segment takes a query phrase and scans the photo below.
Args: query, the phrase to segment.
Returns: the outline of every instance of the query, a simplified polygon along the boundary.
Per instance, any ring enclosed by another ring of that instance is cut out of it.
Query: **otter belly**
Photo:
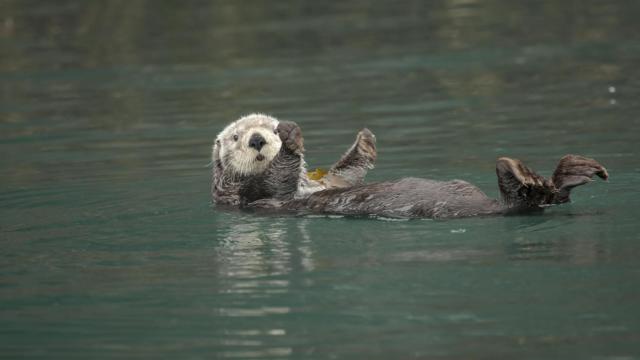
[[[397,181],[365,184],[343,189],[333,189],[321,191],[313,194],[306,198],[292,201],[284,205],[287,209],[324,213],[351,215],[372,215],[407,218],[445,218],[484,215],[500,213],[505,210],[504,206],[496,200],[489,198],[479,189],[468,182],[457,180],[444,182],[417,178],[404,178]]]

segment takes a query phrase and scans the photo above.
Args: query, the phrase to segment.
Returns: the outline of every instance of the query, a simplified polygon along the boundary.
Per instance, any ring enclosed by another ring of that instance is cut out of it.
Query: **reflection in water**
[[[245,298],[266,299],[272,297],[286,297],[291,287],[289,276],[292,272],[313,271],[314,267],[313,252],[310,245],[310,237],[306,229],[306,220],[302,219],[292,228],[290,223],[277,218],[269,218],[267,222],[260,220],[253,222],[230,224],[225,231],[225,235],[216,248],[216,257],[220,262],[218,268],[219,278],[224,280],[218,292],[238,297],[237,307],[231,302],[218,309],[220,316],[242,317],[266,316],[289,313],[291,309],[285,306],[264,306],[264,302],[248,303]]]
[[[268,348],[263,350],[255,351],[246,351],[222,352],[219,354],[223,357],[236,358],[253,358],[274,357],[289,356],[292,352],[292,348]]]
[[[224,259],[224,263],[227,267],[223,270],[226,276],[242,278],[255,278],[267,275],[281,275],[290,272],[289,263],[290,254],[287,246],[283,242],[283,234],[285,230],[281,228],[282,224],[277,222],[266,229],[260,228],[265,224],[257,223],[235,224],[229,226],[226,235],[220,243],[220,258]]]
[[[267,222],[258,220],[253,222],[235,223],[229,224],[224,231],[224,236],[216,247],[216,258],[219,259],[218,276],[222,282],[217,291],[225,295],[226,301],[215,308],[216,315],[225,318],[241,318],[268,317],[275,320],[279,316],[289,314],[292,309],[288,306],[269,306],[271,299],[288,296],[290,289],[290,281],[286,279],[295,266],[292,261],[312,262],[305,258],[298,260],[289,249],[297,245],[287,243],[296,237],[289,233],[285,222],[274,218]],[[293,351],[291,347],[270,347],[268,338],[286,336],[287,330],[283,328],[258,329],[249,323],[243,327],[236,326],[233,330],[224,331],[224,336],[220,345],[230,349],[219,353],[221,357],[240,358],[263,357],[285,357],[291,355]]]
[[[218,276],[221,282],[217,290],[226,300],[215,308],[216,315],[225,318],[268,318],[273,323],[295,310],[290,306],[277,306],[285,299],[290,298],[292,285],[299,291],[299,284],[292,284],[290,279],[294,273],[296,278],[315,269],[311,239],[307,226],[309,219],[302,218],[294,224],[279,218],[273,218],[251,220],[246,218],[247,222],[226,224],[224,231],[224,235],[216,247],[216,258],[219,259]],[[234,350],[222,351],[220,357],[285,357],[293,354],[293,347],[273,347],[269,345],[274,343],[271,339],[285,336],[288,332],[287,327],[273,328],[257,328],[250,322],[243,326],[234,326],[233,330],[225,331],[221,345]],[[307,280],[306,287],[310,284]]]
[[[600,240],[604,234],[596,232],[591,234],[587,237],[581,237],[574,234],[555,235],[551,238],[542,238],[538,237],[531,239],[525,234],[517,236],[512,242],[507,249],[507,253],[512,260],[552,260],[565,262],[574,264],[591,265],[611,261],[608,251],[602,244]]]
[[[314,263],[312,245],[312,237],[308,230],[308,225],[311,220],[306,218],[300,220],[297,225],[298,231],[299,229],[301,235],[300,242],[298,249],[301,258],[300,263],[301,266],[304,271],[309,272],[313,271],[316,267]]]
[[[601,222],[602,214],[585,213],[581,214],[558,214],[556,208],[546,214],[538,216],[513,216],[505,224],[505,228],[515,236],[509,244],[507,254],[511,260],[552,260],[586,265],[610,261],[610,251],[600,240],[608,237]]]
[[[263,277],[287,275],[294,269],[300,268],[305,271],[312,271],[314,267],[313,254],[310,244],[311,238],[306,228],[308,220],[302,219],[297,223],[295,228],[291,228],[289,223],[277,218],[268,218],[272,222],[265,223],[264,219],[250,223],[232,224],[226,229],[224,237],[217,248],[219,258],[223,260],[221,271],[226,277],[249,279],[255,279]],[[272,285],[285,285],[275,281]],[[292,239],[296,239],[296,243],[290,243]]]
[[[451,262],[479,262],[497,258],[499,254],[495,252],[485,251],[471,248],[455,249],[431,249],[427,251],[420,251],[402,252],[396,253],[389,257],[388,261],[407,262],[416,262],[435,263],[442,262],[446,263]]]

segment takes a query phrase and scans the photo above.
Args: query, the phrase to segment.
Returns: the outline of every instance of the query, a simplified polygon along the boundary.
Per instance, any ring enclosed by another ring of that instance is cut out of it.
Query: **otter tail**
[[[502,200],[512,208],[535,208],[547,205],[566,203],[570,201],[570,192],[575,187],[591,182],[595,175],[607,181],[608,177],[607,170],[595,160],[577,155],[566,155],[561,159],[556,168],[551,179],[546,179],[524,165],[520,160],[503,157],[498,159],[496,169]]]

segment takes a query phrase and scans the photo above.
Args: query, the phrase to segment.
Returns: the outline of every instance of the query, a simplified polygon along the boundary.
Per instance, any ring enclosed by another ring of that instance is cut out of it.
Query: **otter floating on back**
[[[590,182],[594,175],[607,180],[608,174],[605,168],[595,160],[577,155],[566,155],[560,161],[550,180],[544,178],[522,164],[519,160],[504,157],[498,159],[496,169],[501,200],[488,198],[478,187],[462,180],[440,181],[417,178],[404,178],[393,181],[364,184],[364,178],[368,170],[373,168],[376,157],[375,137],[367,128],[359,132],[354,143],[320,181],[308,177],[304,160],[303,136],[297,124],[283,121],[262,114],[252,114],[230,124],[216,137],[212,155],[213,165],[212,196],[214,203],[249,208],[264,208],[284,211],[348,215],[372,215],[405,218],[448,218],[506,214],[516,212],[539,211],[550,205],[566,203],[573,188]]]

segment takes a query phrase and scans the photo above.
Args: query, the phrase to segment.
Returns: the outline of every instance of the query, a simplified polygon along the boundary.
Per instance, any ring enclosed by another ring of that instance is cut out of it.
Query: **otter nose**
[[[254,133],[251,137],[249,141],[249,147],[256,149],[258,151],[260,151],[262,147],[266,144],[266,140],[259,134],[258,133]]]

